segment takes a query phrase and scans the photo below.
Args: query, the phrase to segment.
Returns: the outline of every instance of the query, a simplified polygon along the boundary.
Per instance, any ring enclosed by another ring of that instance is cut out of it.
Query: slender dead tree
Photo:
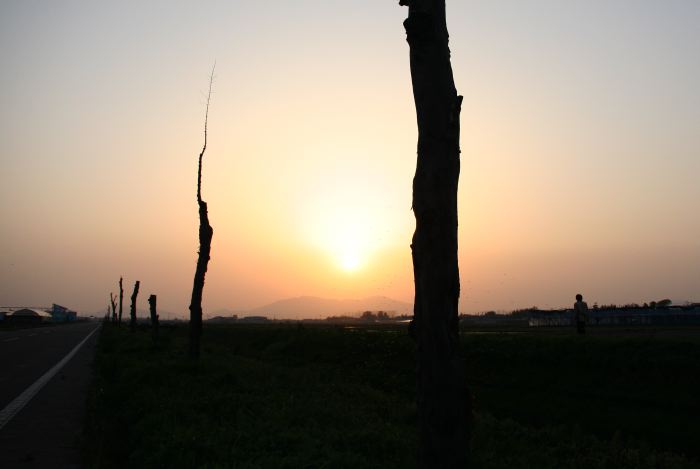
[[[118,319],[118,323],[120,326],[122,321],[123,301],[124,292],[123,287],[123,279],[124,278],[120,277],[119,282],[119,291],[120,289],[119,298],[119,310]]]
[[[199,248],[190,306],[190,346],[189,353],[192,358],[198,358],[200,354],[200,346],[202,327],[202,299],[205,277],[210,257],[213,229],[209,223],[207,203],[201,198],[202,162],[207,144],[208,116],[215,67],[215,63],[210,76],[209,87],[206,105],[204,128],[204,143],[198,159],[197,194],[197,199],[199,214]]]
[[[159,333],[159,317],[157,313],[157,299],[156,295],[151,294],[148,299],[150,314],[152,334],[152,337],[155,343],[157,341]]]
[[[459,125],[462,97],[457,95],[451,66],[446,21],[445,0],[400,0],[400,5],[409,6],[409,12],[404,24],[410,49],[410,66],[418,129],[417,165],[413,183],[412,209],[417,223],[411,245],[414,270],[415,296],[412,336],[417,340],[417,402],[420,431],[420,467],[434,469],[467,467],[472,416],[470,395],[466,386],[463,362],[459,357],[458,304],[460,289],[457,250],[457,195],[460,166]]]
[[[116,309],[116,301],[117,297],[110,292],[110,298],[111,310],[112,314],[111,317],[111,322],[115,325],[117,320]]]
[[[136,302],[139,290],[140,285],[140,281],[136,281],[135,283],[133,292],[131,296],[130,319],[130,328],[132,332],[136,330],[136,319],[137,321],[136,312]]]

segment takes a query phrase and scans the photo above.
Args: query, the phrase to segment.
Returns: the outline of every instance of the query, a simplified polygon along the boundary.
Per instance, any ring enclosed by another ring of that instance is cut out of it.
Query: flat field
[[[87,467],[104,468],[140,467],[189,468],[415,468],[417,441],[414,374],[415,347],[402,326],[351,327],[294,324],[205,326],[201,361],[187,359],[187,326],[162,327],[160,341],[154,346],[147,328],[134,333],[105,324],[99,342],[86,428],[85,455]],[[700,468],[700,331],[691,329],[595,329],[583,338],[566,329],[464,330],[462,348],[476,413],[472,455],[474,468]]]

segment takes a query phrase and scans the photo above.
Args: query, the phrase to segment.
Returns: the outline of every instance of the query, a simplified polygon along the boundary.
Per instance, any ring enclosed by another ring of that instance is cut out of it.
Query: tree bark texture
[[[117,297],[110,292],[111,315],[111,322],[115,325],[117,320],[116,309],[116,299]]]
[[[417,342],[417,402],[420,431],[420,467],[434,469],[467,467],[472,417],[470,393],[467,389],[463,363],[459,356],[458,305],[460,290],[457,250],[457,195],[460,166],[459,123],[462,97],[457,94],[452,73],[444,0],[402,0],[400,4],[409,6],[409,14],[404,24],[410,49],[410,66],[418,129],[417,165],[413,183],[413,208],[416,224],[411,246],[414,270],[415,293],[413,335]]]
[[[120,326],[122,321],[123,301],[124,292],[123,287],[123,279],[124,278],[120,277],[119,284],[119,291],[120,289],[119,298],[119,310],[118,319],[118,323]]]
[[[137,321],[136,312],[136,302],[139,290],[140,285],[140,281],[136,281],[135,283],[133,292],[131,296],[130,319],[130,328],[132,332],[136,330],[136,319]]]
[[[157,341],[159,333],[159,317],[157,313],[157,299],[156,295],[150,295],[148,299],[152,332],[153,341]]]
[[[209,90],[206,107],[204,131],[204,143],[198,159],[197,198],[199,213],[199,248],[190,306],[190,356],[195,359],[199,358],[202,327],[202,300],[205,278],[211,251],[211,242],[213,235],[213,229],[209,223],[207,202],[203,201],[201,196],[202,162],[207,144],[207,134],[208,114],[214,71],[214,67],[210,77]]]

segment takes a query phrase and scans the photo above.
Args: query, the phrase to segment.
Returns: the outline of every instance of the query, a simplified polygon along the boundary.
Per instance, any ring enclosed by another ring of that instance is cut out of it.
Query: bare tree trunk
[[[120,326],[122,321],[123,301],[124,292],[123,287],[123,281],[122,277],[120,277],[119,284],[119,291],[120,289],[119,297],[119,310],[118,319],[118,323]]]
[[[200,351],[200,343],[202,328],[202,299],[205,276],[210,258],[211,242],[213,235],[213,229],[209,223],[207,203],[203,201],[201,195],[202,161],[207,145],[207,133],[208,115],[215,65],[210,76],[209,90],[206,107],[204,130],[204,143],[198,159],[197,198],[199,213],[199,248],[190,306],[190,357],[199,359]]]
[[[404,23],[410,48],[410,65],[418,128],[418,154],[416,171],[413,182],[413,209],[416,220],[416,227],[411,245],[414,270],[415,293],[413,335],[417,340],[417,400],[421,442],[420,467],[434,469],[463,468],[467,465],[472,416],[470,395],[466,386],[463,363],[459,356],[458,307],[460,289],[457,250],[457,194],[460,165],[459,122],[462,97],[457,95],[451,67],[444,0],[402,0],[400,4],[409,6],[409,14]]]
[[[156,295],[150,295],[148,299],[149,306],[150,310],[150,318],[151,320],[152,336],[155,343],[158,339],[159,331],[159,317],[157,313],[157,309],[156,302],[157,304],[157,299]]]
[[[112,315],[111,316],[111,322],[115,325],[117,320],[116,309],[116,296],[111,293],[110,291],[110,299]]]
[[[130,328],[132,332],[136,330],[136,301],[138,294],[140,285],[140,281],[136,281],[135,283],[133,292],[131,296],[130,322]]]

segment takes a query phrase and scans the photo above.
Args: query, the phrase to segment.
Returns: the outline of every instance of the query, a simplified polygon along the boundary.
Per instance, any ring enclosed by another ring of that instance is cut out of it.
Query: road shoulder
[[[87,393],[91,380],[95,346],[99,333],[95,333],[83,345],[76,354],[46,385],[0,432],[0,466],[5,469],[18,468],[81,468],[81,449],[83,426],[85,418]]]

